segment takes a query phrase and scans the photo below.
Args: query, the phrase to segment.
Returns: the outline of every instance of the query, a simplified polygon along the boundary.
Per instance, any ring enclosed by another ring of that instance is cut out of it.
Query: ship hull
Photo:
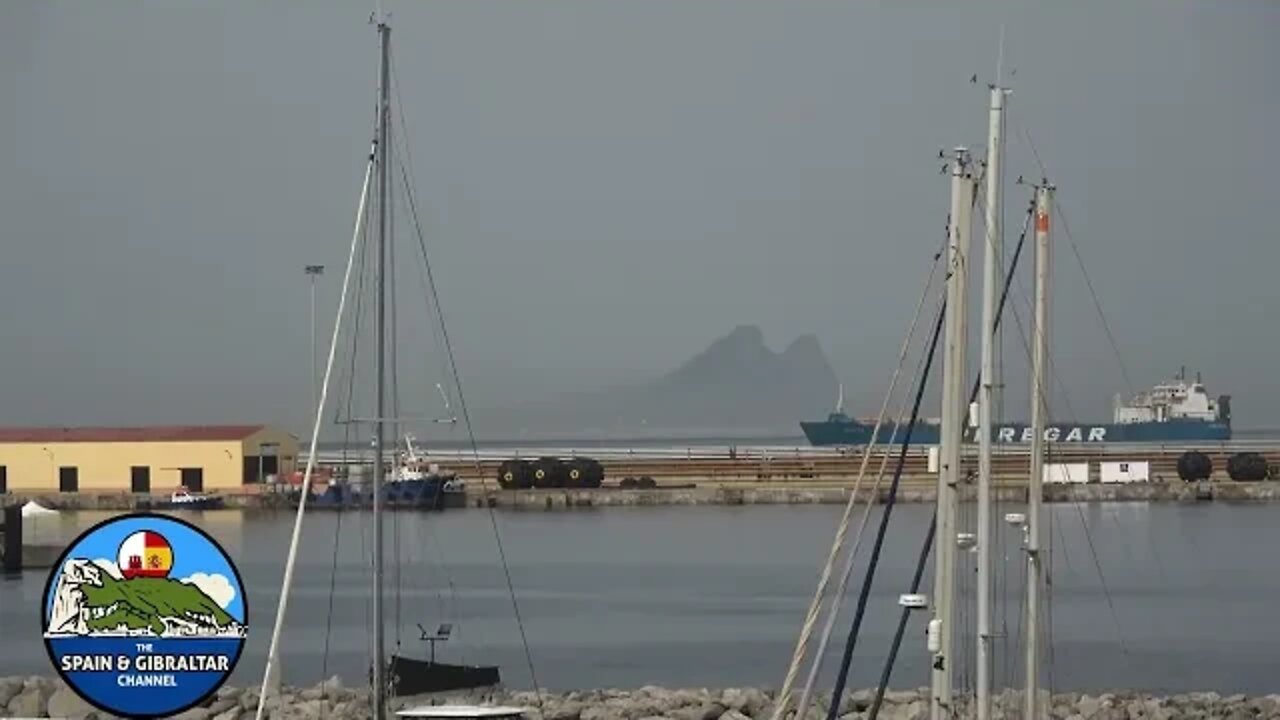
[[[385,482],[381,487],[381,506],[388,509],[434,510],[466,507],[466,495],[462,490],[446,488],[446,479],[439,477]],[[341,483],[332,483],[321,493],[312,492],[308,499],[308,509],[372,509],[372,493],[368,488],[356,487]]]
[[[495,666],[475,666],[447,664],[392,655],[389,671],[392,679],[393,693],[396,697],[489,687],[500,684],[500,669]]]
[[[141,509],[168,510],[205,510],[222,509],[226,506],[223,498],[215,496],[183,501],[175,501],[166,499],[158,500],[147,500],[139,501],[138,506]]]
[[[1046,424],[1045,441],[1064,443],[1172,443],[1219,442],[1231,440],[1231,427],[1228,423],[1216,422],[1170,420],[1172,421],[1111,424]],[[870,444],[875,425],[854,420],[827,420],[823,421],[802,421],[800,425],[807,439],[813,446],[860,446]],[[1028,424],[1007,423],[996,426],[991,433],[995,444],[1029,444],[1033,434]],[[909,443],[913,445],[937,445],[940,440],[940,424],[918,423],[911,430]],[[877,444],[902,443],[909,426],[903,425],[895,434],[893,425],[887,422],[875,436]],[[965,428],[964,442],[977,442],[979,431],[975,428]]]

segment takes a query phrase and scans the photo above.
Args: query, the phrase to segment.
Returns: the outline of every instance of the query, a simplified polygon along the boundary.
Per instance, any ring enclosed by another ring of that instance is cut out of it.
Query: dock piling
[[[4,508],[3,540],[3,559],[1,567],[6,574],[22,572],[23,566],[23,526],[22,509],[20,505],[14,504]]]

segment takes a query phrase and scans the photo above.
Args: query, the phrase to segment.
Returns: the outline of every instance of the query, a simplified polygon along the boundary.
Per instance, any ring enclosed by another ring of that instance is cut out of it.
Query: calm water
[[[833,506],[643,508],[564,512],[500,512],[496,515],[540,685],[554,688],[643,685],[713,686],[780,683],[841,509]],[[1063,689],[1138,687],[1159,690],[1212,689],[1253,693],[1277,692],[1275,668],[1280,658],[1280,624],[1275,619],[1275,599],[1280,594],[1278,509],[1272,505],[1051,505],[1053,550],[1052,641],[1054,685]],[[440,648],[442,659],[500,665],[507,685],[529,686],[530,679],[487,510],[466,510],[433,515],[395,514],[387,518],[389,554],[387,612],[405,652],[426,653],[414,626],[453,622],[456,638]],[[366,673],[369,648],[370,516],[315,513],[308,515],[285,636],[284,671],[287,682],[312,682],[335,672],[352,682]],[[220,511],[186,514],[220,540],[237,562],[249,589],[250,642],[233,681],[240,685],[260,682],[293,515]],[[896,596],[906,589],[932,507],[912,504],[896,508],[849,682],[856,687],[874,685],[897,618]],[[0,582],[0,675],[51,672],[39,633],[38,605],[47,574],[40,570]],[[1020,572],[1015,532],[1000,524],[1009,555],[1007,639],[996,642],[1018,668]],[[892,684],[901,687],[926,683],[923,613],[912,620]],[[110,514],[81,512],[39,529],[66,537]],[[859,567],[837,634],[843,641],[861,573]],[[833,642],[823,685],[829,688],[841,647]],[[996,678],[1015,678],[1001,660]],[[866,532],[864,551],[874,540],[874,525]],[[962,673],[972,677],[972,662],[963,662]],[[388,650],[399,641],[391,629]]]

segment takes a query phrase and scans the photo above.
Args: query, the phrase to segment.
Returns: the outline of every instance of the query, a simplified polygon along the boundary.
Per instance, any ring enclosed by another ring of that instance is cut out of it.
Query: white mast
[[[1040,531],[1039,522],[1042,500],[1042,483],[1044,460],[1044,428],[1048,407],[1046,387],[1046,365],[1048,357],[1048,299],[1050,275],[1050,221],[1054,187],[1045,182],[1036,187],[1035,241],[1035,302],[1033,326],[1031,408],[1032,437],[1027,520],[1027,539],[1028,573],[1026,603],[1027,613],[1025,718],[1039,718],[1039,712],[1039,600],[1043,569],[1040,556]]]
[[[984,256],[981,346],[981,371],[979,403],[979,468],[977,498],[977,636],[976,715],[979,720],[989,720],[991,704],[992,644],[991,571],[992,546],[991,505],[992,461],[992,416],[996,383],[994,359],[995,311],[998,277],[999,251],[1003,241],[1000,200],[1002,195],[1001,158],[1005,90],[998,83],[991,86],[986,179],[985,217],[986,238]]]
[[[374,165],[375,144],[371,149],[365,170],[344,277],[322,383],[315,411],[306,464],[301,485],[299,502],[284,570],[281,590],[257,707],[255,713],[256,720],[262,720],[268,697],[273,690],[278,691],[279,677],[279,647],[293,579],[304,516],[317,456],[318,437],[331,382],[337,347],[355,260],[363,226]]]
[[[969,231],[974,187],[967,148],[957,147],[951,162],[951,208],[948,235],[948,265],[945,331],[941,443],[937,506],[937,530],[935,538],[935,612],[929,626],[929,646],[933,656],[931,675],[931,719],[939,720],[950,717],[952,700],[950,653],[953,634],[953,607],[956,536],[957,487],[961,477],[961,444],[965,420],[960,413],[966,408],[963,393],[967,350],[966,331],[966,301]]]

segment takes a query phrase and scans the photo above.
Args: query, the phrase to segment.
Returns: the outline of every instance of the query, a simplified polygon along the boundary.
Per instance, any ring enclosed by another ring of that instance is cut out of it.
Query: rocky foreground
[[[754,688],[706,689],[671,689],[644,687],[637,690],[596,690],[544,693],[540,700],[533,692],[498,690],[442,694],[438,696],[394,699],[392,709],[427,703],[470,703],[523,706],[532,720],[768,720],[773,710],[773,693]],[[1053,696],[1044,717],[1059,720],[1223,720],[1280,719],[1280,695],[1253,697],[1206,692],[1160,697],[1130,691],[1095,695],[1064,693]],[[370,717],[367,689],[346,688],[337,677],[309,688],[284,687],[281,697],[270,700],[267,717],[282,720],[356,720]],[[0,678],[0,717],[112,718],[84,703],[59,680],[39,677]],[[206,705],[175,716],[183,720],[251,720],[258,703],[257,690],[223,687]],[[927,689],[888,692],[878,717],[884,720],[920,720],[928,717]],[[845,694],[839,705],[840,720],[867,719],[874,691],[862,690]],[[995,698],[994,720],[1022,718],[1019,696],[1010,692]],[[831,701],[829,692],[811,709],[806,720],[823,720]]]

